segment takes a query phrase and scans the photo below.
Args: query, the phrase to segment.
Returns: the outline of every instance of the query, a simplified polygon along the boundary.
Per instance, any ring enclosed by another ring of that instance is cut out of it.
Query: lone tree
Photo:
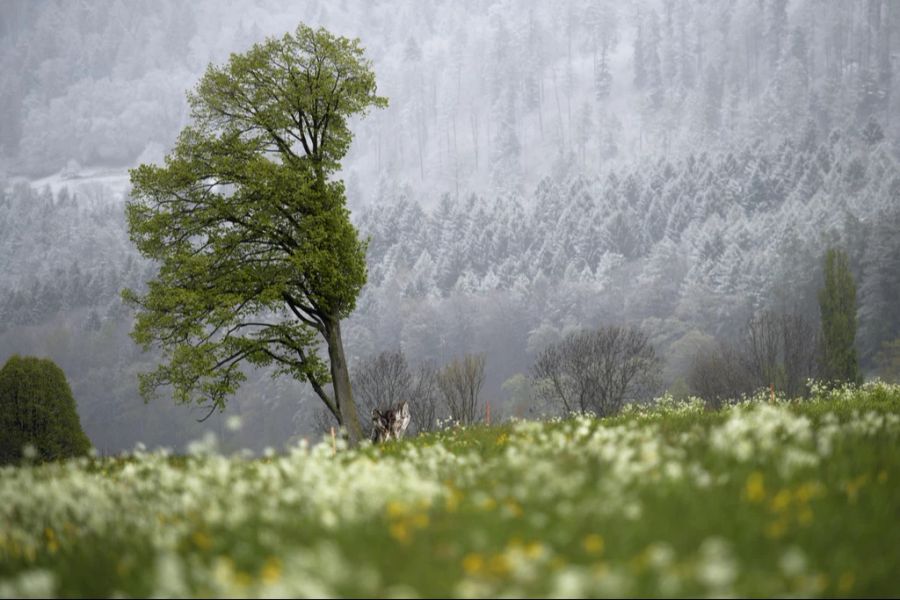
[[[837,249],[829,249],[825,255],[824,276],[824,286],[819,293],[819,301],[821,316],[824,371],[827,377],[833,382],[843,381],[856,383],[860,381],[855,345],[856,327],[856,287],[849,266],[849,262],[846,253]]]
[[[76,405],[63,371],[50,360],[15,355],[10,358],[0,371],[0,464],[15,462],[22,458],[25,445],[32,446],[40,459],[50,460],[86,454],[92,445],[81,427]]]
[[[294,33],[257,44],[244,54],[233,54],[225,66],[211,66],[188,97],[192,121],[181,133],[164,166],[143,165],[131,171],[132,199],[126,210],[131,238],[143,255],[159,262],[160,271],[143,296],[126,289],[122,296],[139,310],[132,337],[145,348],[161,346],[164,361],[157,369],[140,377],[141,394],[148,399],[159,386],[171,385],[177,402],[206,402],[210,412],[221,408],[245,378],[241,365],[276,366],[275,372],[308,382],[355,443],[362,437],[342,344],[340,322],[353,311],[357,297],[366,280],[365,245],[350,221],[342,182],[333,178],[352,140],[349,119],[388,102],[376,94],[375,76],[359,42],[300,25]],[[321,340],[326,343],[329,365],[316,353]]]

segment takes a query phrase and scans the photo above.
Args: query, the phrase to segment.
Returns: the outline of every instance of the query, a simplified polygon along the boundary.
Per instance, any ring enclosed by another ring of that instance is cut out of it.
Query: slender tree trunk
[[[339,321],[337,318],[325,320],[326,337],[331,371],[335,403],[341,416],[341,422],[346,429],[351,445],[356,445],[362,438],[362,432],[356,407],[352,392],[348,368],[346,361],[343,347]]]

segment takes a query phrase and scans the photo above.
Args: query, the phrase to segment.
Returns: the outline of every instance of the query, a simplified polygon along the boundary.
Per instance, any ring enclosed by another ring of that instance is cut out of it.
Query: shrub
[[[75,402],[63,372],[52,360],[15,356],[9,359],[0,371],[0,463],[16,462],[22,458],[24,446],[29,445],[35,449],[37,459],[50,460],[85,454],[92,445],[82,429]]]

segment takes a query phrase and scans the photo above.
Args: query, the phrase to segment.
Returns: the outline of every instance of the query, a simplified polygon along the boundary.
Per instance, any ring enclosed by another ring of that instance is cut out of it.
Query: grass
[[[188,457],[139,452],[125,459],[88,459],[0,470],[0,596],[532,596],[688,596],[709,595],[896,596],[900,591],[900,547],[897,528],[900,504],[900,387],[876,383],[858,389],[818,390],[809,401],[769,403],[766,394],[720,411],[708,412],[698,403],[674,403],[671,399],[609,419],[578,418],[451,430],[382,446],[332,452],[331,441],[263,458],[222,456],[200,443]]]

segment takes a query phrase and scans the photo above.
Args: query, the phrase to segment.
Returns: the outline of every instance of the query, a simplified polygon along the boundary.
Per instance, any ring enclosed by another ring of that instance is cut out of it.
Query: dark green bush
[[[23,448],[30,444],[37,452],[36,459],[51,460],[85,454],[92,446],[82,429],[75,402],[63,372],[52,360],[15,356],[9,359],[0,371],[0,463],[18,462],[23,456]]]

